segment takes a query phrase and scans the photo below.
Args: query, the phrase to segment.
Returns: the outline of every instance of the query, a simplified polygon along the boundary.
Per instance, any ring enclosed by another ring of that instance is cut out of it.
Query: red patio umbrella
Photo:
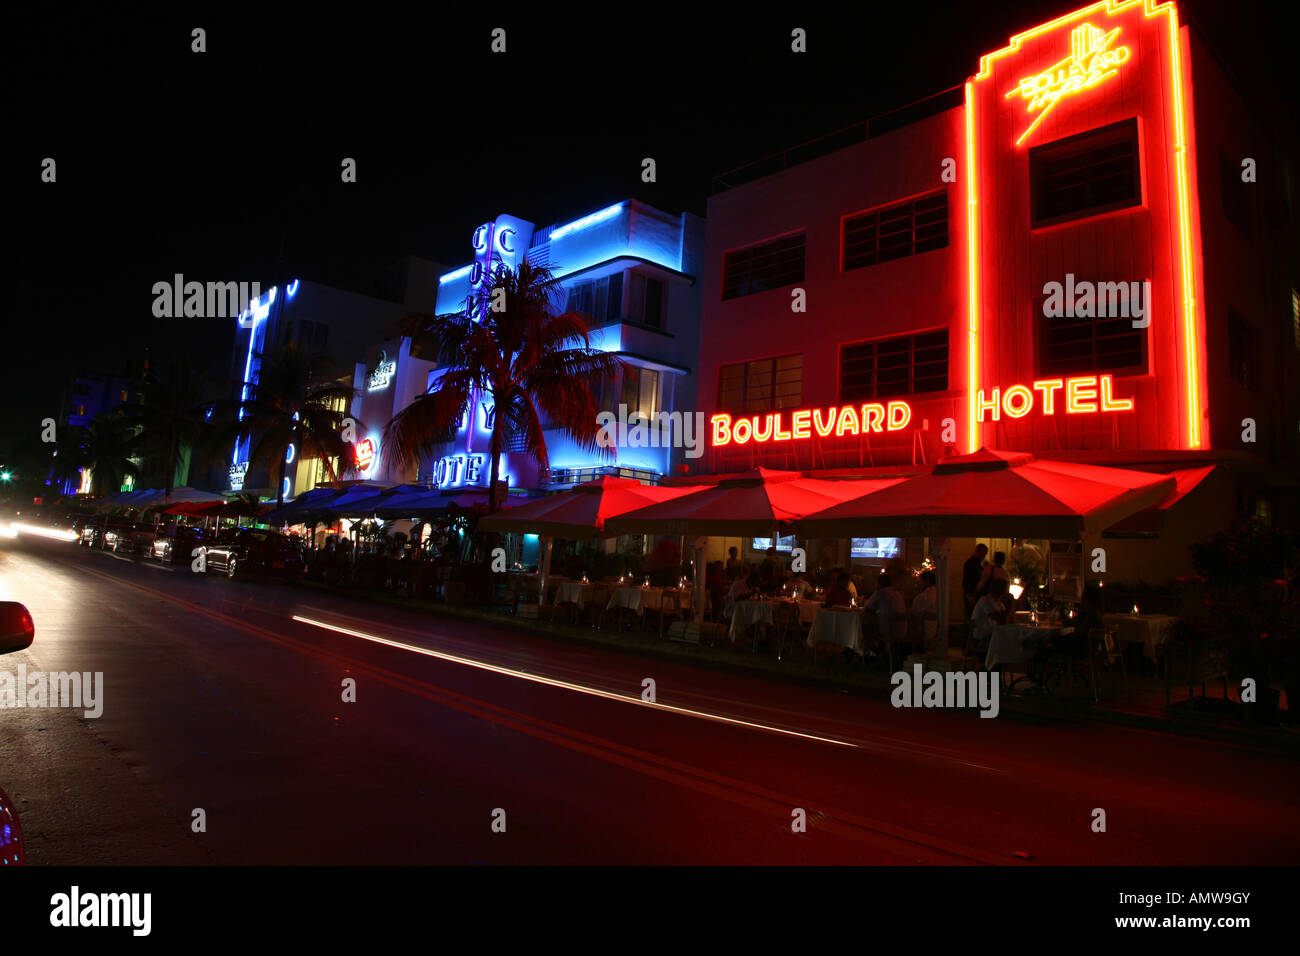
[[[744,536],[767,536],[799,519],[849,499],[872,495],[901,482],[902,478],[833,480],[802,477],[800,472],[759,469],[721,480],[715,485],[693,489],[695,493],[626,513],[608,522],[605,529],[612,534],[641,533]],[[831,537],[843,536],[843,532],[836,531]]]
[[[1088,464],[1036,459],[1032,455],[981,448],[977,453],[941,460],[929,474],[913,477],[884,490],[830,506],[797,522],[798,529],[807,535],[843,537],[858,534],[947,537],[979,536],[991,533],[1072,541],[1089,532],[1098,532],[1133,513],[1159,503],[1176,488],[1171,476]]]
[[[650,505],[682,497],[697,491],[700,486],[651,486],[633,479],[605,476],[577,486],[570,490],[525,503],[511,509],[508,514],[499,513],[482,518],[479,523],[479,530],[522,532],[564,538],[583,538],[610,534],[606,523],[613,517]]]

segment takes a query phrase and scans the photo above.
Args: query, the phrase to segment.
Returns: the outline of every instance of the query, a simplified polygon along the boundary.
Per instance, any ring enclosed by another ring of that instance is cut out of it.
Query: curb
[[[342,591],[317,581],[297,581],[297,587],[350,597],[371,603],[431,613],[441,618],[472,621],[560,640],[567,644],[600,649],[631,656],[684,664],[707,670],[777,680],[784,683],[887,701],[892,686],[884,673],[847,668],[841,675],[792,671],[788,665],[750,663],[741,655],[703,657],[691,652],[712,650],[708,645],[661,641],[636,634],[617,641],[575,633],[575,628],[537,619],[523,619],[474,607],[444,604],[349,589]],[[1273,754],[1300,757],[1300,734],[1288,729],[1229,722],[1208,715],[1194,718],[1184,715],[1061,706],[1048,702],[1006,697],[1001,704],[1001,711],[1022,719],[1045,719],[1076,723],[1089,722],[1149,732],[1169,734]]]

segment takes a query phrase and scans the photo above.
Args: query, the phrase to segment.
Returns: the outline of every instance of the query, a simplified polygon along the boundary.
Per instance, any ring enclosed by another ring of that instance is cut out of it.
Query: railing
[[[713,178],[711,190],[715,193],[744,184],[890,132],[961,105],[964,101],[964,86],[954,86],[941,92],[831,132],[717,175]]]

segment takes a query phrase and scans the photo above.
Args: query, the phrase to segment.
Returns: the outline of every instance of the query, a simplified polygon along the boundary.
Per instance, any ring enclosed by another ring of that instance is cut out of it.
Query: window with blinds
[[[840,351],[840,396],[843,403],[909,394],[946,391],[948,387],[949,347],[948,329],[843,345]]]
[[[1112,372],[1142,373],[1146,369],[1146,330],[1134,327],[1132,316],[1050,317],[1045,314],[1046,296],[1041,294],[1034,298],[1034,319],[1038,324],[1038,372],[1041,377],[1051,377]]]
[[[719,372],[718,409],[733,414],[751,414],[795,407],[802,403],[802,386],[803,354],[795,354],[723,366]]]
[[[724,254],[723,271],[723,299],[729,299],[790,285],[803,281],[805,276],[805,233],[800,233]]]
[[[1031,149],[1029,154],[1032,219],[1035,227],[1137,205],[1141,200],[1137,120],[1133,118]]]
[[[918,198],[889,205],[848,217],[843,222],[842,244],[843,254],[842,268],[846,271],[945,247],[948,243],[948,199],[946,190],[940,190]]]

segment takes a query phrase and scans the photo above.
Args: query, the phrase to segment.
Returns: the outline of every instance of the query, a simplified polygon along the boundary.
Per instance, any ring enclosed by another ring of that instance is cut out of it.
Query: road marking
[[[854,743],[790,730],[769,725],[747,721],[617,694],[585,686],[473,660],[385,638],[298,615],[292,615],[293,620],[387,646],[426,656],[536,683],[639,706],[663,710],[689,716],[857,749],[858,745]]]
[[[87,573],[172,603],[213,621],[282,646],[294,652],[361,673],[380,682],[435,703],[640,773],[740,804],[788,824],[791,806],[810,808],[809,826],[895,853],[921,853],[938,862],[961,861],[1003,866],[1015,858],[862,816],[775,791],[596,736],[497,705],[292,638],[140,584],[120,579],[104,572],[86,569]],[[1024,865],[1018,860],[1009,865]]]

